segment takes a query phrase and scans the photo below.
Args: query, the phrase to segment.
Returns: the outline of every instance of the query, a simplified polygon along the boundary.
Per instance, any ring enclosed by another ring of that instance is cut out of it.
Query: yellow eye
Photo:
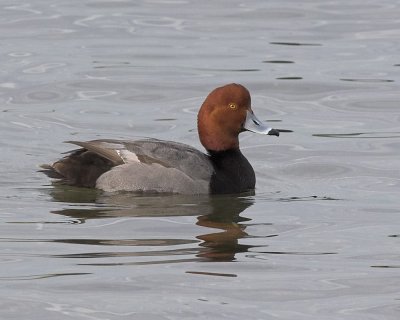
[[[228,104],[229,108],[233,109],[237,109],[237,104],[233,103],[230,103]]]

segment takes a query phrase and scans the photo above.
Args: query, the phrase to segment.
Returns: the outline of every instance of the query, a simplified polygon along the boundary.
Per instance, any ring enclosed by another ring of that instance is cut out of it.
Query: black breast
[[[239,150],[230,150],[217,152],[210,151],[210,159],[213,164],[215,171],[211,178],[210,189],[212,194],[242,193],[254,189],[256,180],[254,170],[248,161]]]

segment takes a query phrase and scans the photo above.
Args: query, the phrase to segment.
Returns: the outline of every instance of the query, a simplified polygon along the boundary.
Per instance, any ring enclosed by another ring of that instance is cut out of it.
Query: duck
[[[205,153],[189,145],[177,142],[150,138],[131,140],[102,139],[87,141],[65,141],[80,147],[69,152],[62,158],[52,164],[42,165],[42,172],[57,182],[72,186],[101,189],[105,192],[167,193],[176,194],[238,194],[255,190],[256,180],[254,169],[239,149],[239,134],[246,131],[273,136],[279,136],[279,130],[272,128],[257,118],[252,109],[250,92],[241,84],[231,83],[214,89],[208,95],[199,109],[197,123],[199,139],[206,151]]]

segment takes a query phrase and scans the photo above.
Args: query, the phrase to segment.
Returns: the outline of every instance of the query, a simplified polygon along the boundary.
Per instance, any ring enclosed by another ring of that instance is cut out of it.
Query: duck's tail
[[[95,153],[82,148],[71,152],[70,154],[50,165],[48,164],[41,165],[42,170],[38,170],[51,178],[57,180],[61,183],[73,186],[94,188],[96,186],[96,182],[99,176],[113,167],[113,164],[107,159]]]
[[[62,180],[62,179],[66,178],[60,174],[60,173],[56,171],[52,165],[47,164],[43,164],[41,165],[40,166],[41,170],[38,170],[38,171],[43,173],[49,177],[49,178]]]

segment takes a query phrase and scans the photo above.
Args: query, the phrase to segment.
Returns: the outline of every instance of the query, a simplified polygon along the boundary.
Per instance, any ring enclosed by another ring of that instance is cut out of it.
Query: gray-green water
[[[0,165],[0,319],[324,319],[398,319],[400,315],[400,184],[400,60],[399,56],[400,10],[397,1],[172,1],[3,1],[0,5]],[[39,164],[53,161],[70,148],[61,141],[145,136],[179,141],[199,147],[196,129],[196,112],[211,88],[231,82],[243,83],[251,91],[256,114],[277,128],[294,130],[275,138],[244,133],[241,138],[241,147],[257,172],[256,195],[207,197],[108,195],[93,191],[52,186],[49,180],[37,171]]]

